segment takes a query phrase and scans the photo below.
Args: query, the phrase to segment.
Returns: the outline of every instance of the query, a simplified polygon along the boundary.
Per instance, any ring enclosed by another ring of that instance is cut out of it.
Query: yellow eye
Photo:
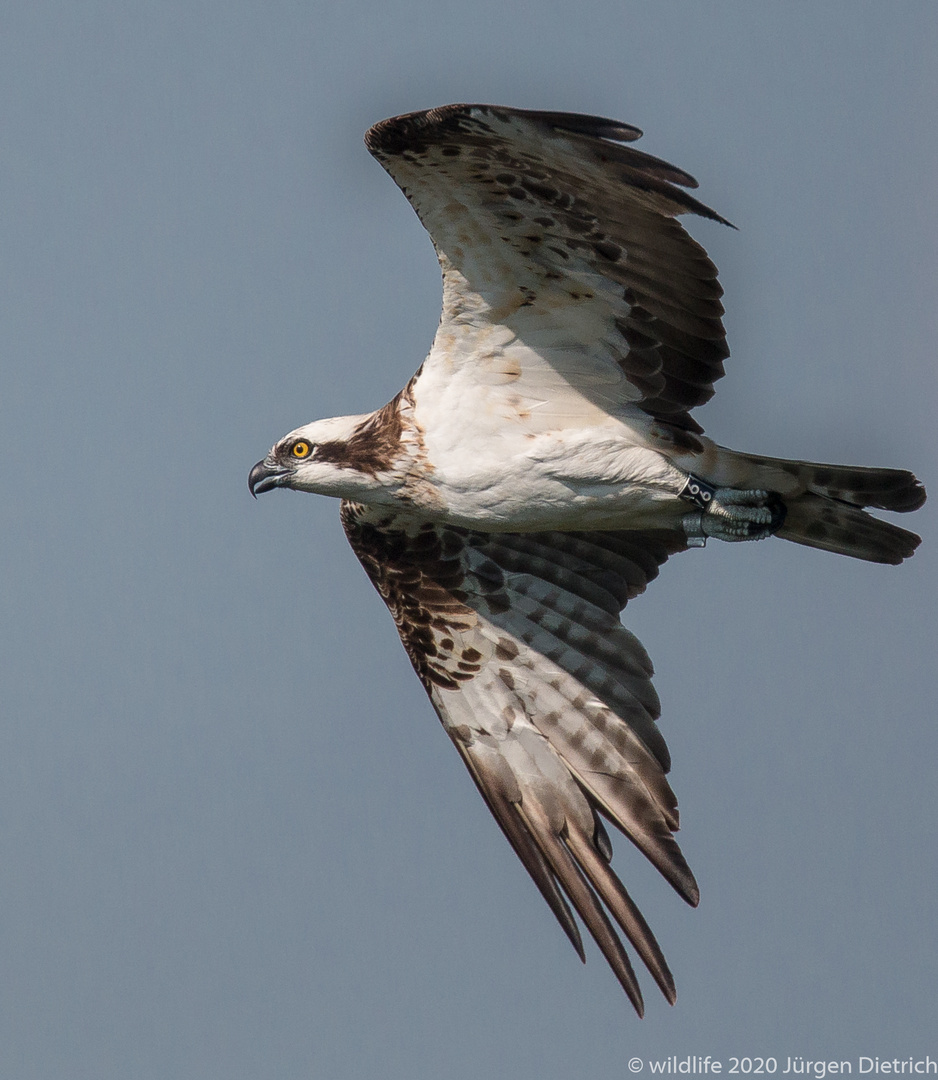
[[[292,455],[297,458],[306,458],[310,453],[311,449],[309,443],[301,440],[295,443],[292,448]]]

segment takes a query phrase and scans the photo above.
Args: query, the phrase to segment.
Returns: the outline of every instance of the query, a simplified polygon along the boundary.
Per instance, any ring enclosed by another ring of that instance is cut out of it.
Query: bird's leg
[[[756,489],[717,488],[690,473],[679,497],[694,504],[698,510],[685,515],[683,522],[691,546],[703,546],[708,536],[731,542],[762,539],[777,532],[784,522],[786,511],[785,505],[777,493]]]

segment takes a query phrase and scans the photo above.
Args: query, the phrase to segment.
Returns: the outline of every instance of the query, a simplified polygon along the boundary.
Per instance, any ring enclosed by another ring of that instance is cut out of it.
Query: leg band
[[[707,510],[709,508],[717,488],[692,474],[688,474],[687,480],[678,497],[694,504],[703,510]]]
[[[687,540],[688,547],[705,547],[706,543],[707,535],[704,531],[702,523],[703,516],[703,512],[698,510],[693,512],[688,513],[683,516],[682,522]]]

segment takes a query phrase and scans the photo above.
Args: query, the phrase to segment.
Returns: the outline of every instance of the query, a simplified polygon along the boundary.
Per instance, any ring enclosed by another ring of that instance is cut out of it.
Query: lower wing
[[[615,925],[637,951],[669,1002],[676,1000],[673,978],[652,932],[611,867],[612,849],[603,818],[624,832],[690,904],[698,903],[697,884],[673,836],[679,825],[676,800],[665,776],[671,762],[657,724],[658,700],[651,683],[652,666],[641,643],[619,623],[619,611],[655,577],[668,556],[687,547],[683,535],[663,531],[503,534],[486,534],[343,503],[342,521],[351,545],[393,615],[405,648],[442,722],[499,825],[579,953],[584,949],[570,905],[581,917],[640,1015],[644,1012],[641,991]]]

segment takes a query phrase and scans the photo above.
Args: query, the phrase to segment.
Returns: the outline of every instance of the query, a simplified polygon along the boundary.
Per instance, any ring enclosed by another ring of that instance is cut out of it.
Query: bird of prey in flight
[[[919,537],[864,510],[913,511],[925,501],[923,487],[910,472],[773,459],[729,450],[708,439],[690,411],[709,400],[728,354],[716,267],[676,219],[687,212],[730,224],[685,191],[697,184],[687,173],[628,145],[642,134],[633,126],[598,117],[480,105],[453,105],[384,120],[367,131],[365,144],[404,192],[433,240],[443,275],[443,311],[428,357],[400,394],[374,413],[309,422],[282,437],[249,474],[251,494],[284,487],[338,497],[348,541],[393,616],[405,649],[445,729],[500,827],[582,958],[576,910],[638,1012],[644,1012],[641,991],[619,934],[631,943],[669,1002],[675,1001],[674,981],[655,937],[612,868],[608,822],[624,833],[689,904],[698,903],[698,885],[673,835],[679,824],[648,654],[618,618],[628,600],[642,592],[668,557],[714,538],[735,543],[774,536],[860,559],[898,565],[918,546]]]

